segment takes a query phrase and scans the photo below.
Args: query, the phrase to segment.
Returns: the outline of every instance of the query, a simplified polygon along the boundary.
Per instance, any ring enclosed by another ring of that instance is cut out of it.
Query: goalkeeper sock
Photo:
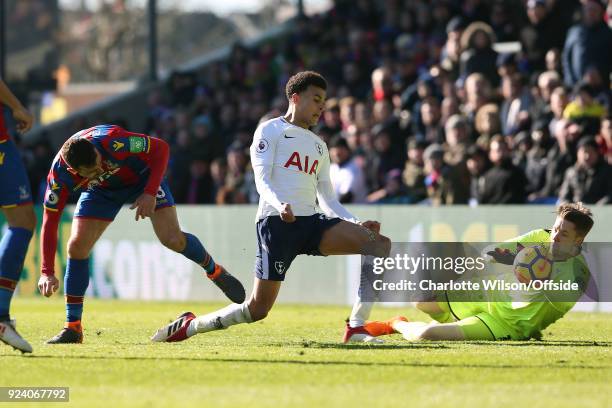
[[[186,239],[186,244],[184,250],[181,252],[184,256],[200,265],[205,269],[207,274],[212,274],[215,269],[215,263],[210,255],[203,246],[199,239],[195,236],[187,232],[183,232]]]
[[[0,320],[9,320],[9,313],[11,300],[23,268],[23,264],[30,240],[32,236],[32,231],[24,228],[14,227],[9,227],[0,242]]]
[[[67,264],[65,279],[64,284],[65,289],[66,311],[66,322],[80,322],[82,317],[84,297],[86,291],[89,283],[89,258],[83,259],[73,259],[69,258]]]
[[[245,323],[249,323],[253,322],[247,303],[245,302],[241,304],[231,304],[220,310],[196,318],[191,321],[186,333],[189,338],[197,333],[203,333],[215,330],[221,330],[237,324]]]
[[[428,323],[420,322],[413,322],[397,321],[393,323],[393,328],[398,332],[402,334],[405,339],[411,341],[415,341],[419,340],[420,336],[426,327],[430,326]]]

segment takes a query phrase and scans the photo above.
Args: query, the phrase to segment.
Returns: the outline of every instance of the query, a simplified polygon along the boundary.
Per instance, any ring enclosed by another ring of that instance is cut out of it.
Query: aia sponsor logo
[[[304,172],[308,174],[316,174],[319,164],[318,160],[310,161],[310,157],[307,155],[305,155],[303,160],[298,152],[293,152],[288,160],[284,165],[285,168],[290,168],[294,167],[301,172]]]

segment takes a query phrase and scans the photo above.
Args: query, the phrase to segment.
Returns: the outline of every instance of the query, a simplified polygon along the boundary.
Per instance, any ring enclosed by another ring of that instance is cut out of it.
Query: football
[[[527,246],[519,252],[515,258],[513,265],[514,273],[519,282],[526,283],[530,282],[532,280],[547,280],[550,278],[552,270],[552,261],[549,257],[549,248],[543,245]]]

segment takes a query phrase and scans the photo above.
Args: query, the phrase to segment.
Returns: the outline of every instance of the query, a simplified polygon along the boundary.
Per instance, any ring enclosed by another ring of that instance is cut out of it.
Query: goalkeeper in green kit
[[[357,300],[344,336],[344,342],[377,342],[376,337],[400,332],[408,341],[433,340],[526,340],[532,338],[540,339],[542,331],[567,313],[586,290],[591,275],[586,262],[580,251],[583,241],[593,225],[592,212],[580,203],[578,204],[561,204],[557,209],[557,217],[551,230],[537,229],[485,250],[491,261],[512,266],[515,257],[522,247],[543,244],[548,244],[553,260],[550,280],[576,283],[579,290],[563,292],[562,299],[556,299],[555,295],[542,290],[529,290],[527,301],[516,302],[508,293],[497,292],[486,301],[473,302],[453,301],[453,292],[439,292],[434,301],[415,303],[416,308],[429,315],[434,321],[429,323],[408,321],[405,317],[398,317],[385,321],[365,321],[371,309],[371,304],[361,303]]]

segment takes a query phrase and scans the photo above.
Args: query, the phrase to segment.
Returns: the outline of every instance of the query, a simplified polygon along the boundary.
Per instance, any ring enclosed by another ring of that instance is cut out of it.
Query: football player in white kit
[[[339,203],[335,195],[329,175],[330,159],[326,143],[308,128],[317,124],[325,106],[327,83],[321,75],[312,71],[303,71],[291,77],[286,86],[286,95],[289,101],[289,108],[286,115],[261,123],[256,130],[251,148],[251,159],[260,198],[256,221],[258,248],[255,269],[256,276],[252,296],[242,304],[233,304],[211,313],[198,317],[190,312],[184,313],[173,322],[159,329],[152,337],[152,341],[163,342],[181,341],[196,334],[227,328],[236,324],[254,322],[265,318],[275,302],[282,282],[293,260],[299,254],[318,255],[335,255],[358,254],[386,257],[390,252],[391,241],[379,233],[380,225],[377,221],[360,222]],[[317,211],[317,200],[324,213]]]

